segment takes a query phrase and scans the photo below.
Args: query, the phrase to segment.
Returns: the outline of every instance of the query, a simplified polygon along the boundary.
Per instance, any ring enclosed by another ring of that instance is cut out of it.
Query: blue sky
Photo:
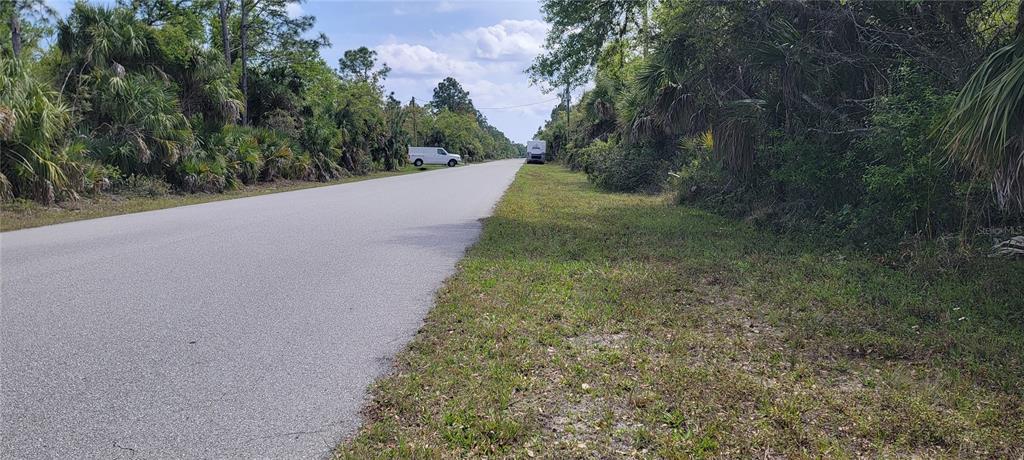
[[[406,103],[412,96],[421,102],[429,101],[436,83],[447,76],[454,76],[470,93],[474,101],[491,123],[517,142],[528,141],[557,103],[555,94],[543,94],[538,87],[531,87],[523,71],[540,51],[547,29],[536,1],[415,1],[411,2],[312,0],[301,5],[304,13],[317,16],[317,29],[327,34],[333,46],[322,51],[325,60],[334,66],[345,49],[367,46],[377,50],[379,58],[393,69],[385,85]],[[541,102],[545,103],[508,109],[500,108]]]
[[[532,87],[523,71],[540,51],[547,29],[536,1],[475,1],[453,0],[431,1],[370,1],[308,0],[290,10],[291,15],[309,14],[318,18],[313,31],[326,33],[333,46],[320,51],[326,62],[334,68],[345,50],[365,46],[377,50],[379,61],[385,62],[393,69],[384,86],[405,103],[413,96],[420,104],[429,101],[436,83],[448,76],[453,76],[469,91],[475,104],[493,125],[505,132],[514,142],[528,141],[558,103],[556,94],[544,94],[539,87]],[[62,15],[69,11],[72,0],[49,0]],[[113,0],[92,0],[112,4]],[[502,107],[532,105],[506,109]]]

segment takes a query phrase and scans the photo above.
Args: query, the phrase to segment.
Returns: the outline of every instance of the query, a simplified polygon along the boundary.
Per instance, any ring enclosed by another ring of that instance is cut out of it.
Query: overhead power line
[[[561,100],[563,99],[560,97],[550,99],[531,103],[513,106],[501,107],[493,107],[487,108],[481,107],[477,107],[477,110],[498,110],[518,108],[524,107],[546,103]]]

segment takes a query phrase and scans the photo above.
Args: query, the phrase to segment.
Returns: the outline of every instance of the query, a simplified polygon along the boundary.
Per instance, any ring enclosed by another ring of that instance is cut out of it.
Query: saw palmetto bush
[[[990,178],[993,192],[1000,205],[1024,213],[1024,3],[1020,5],[1018,24],[1014,40],[987,57],[969,79],[957,97],[940,134],[949,137],[946,149],[952,159],[976,173]]]
[[[226,166],[226,173],[236,178],[244,184],[252,184],[258,180],[265,162],[263,148],[263,142],[253,128],[241,127],[227,127],[219,133],[214,134],[205,146],[206,150],[223,156]]]
[[[345,168],[339,165],[337,161],[346,159],[352,162],[352,153],[343,153],[340,147],[343,137],[343,131],[324,117],[317,117],[306,123],[300,138],[300,142],[310,158],[309,166],[312,171],[314,179],[318,181],[327,181],[343,176]]]
[[[237,186],[239,182],[234,176],[230,174],[228,161],[224,155],[200,150],[196,150],[180,158],[175,171],[176,182],[183,191],[191,193],[201,192],[210,193],[219,193]]]
[[[35,75],[38,69],[32,69],[28,62],[17,59],[0,58],[0,155],[2,162],[0,173],[0,196],[8,198],[15,196],[28,197],[50,205],[59,198],[74,198],[82,188],[82,181],[76,180],[85,170],[85,166],[75,163],[83,160],[81,144],[70,140],[67,133],[71,119],[71,110],[46,83]]]
[[[306,169],[308,155],[296,146],[294,141],[285,134],[277,130],[261,128],[250,128],[254,139],[259,147],[261,167],[258,173],[258,180],[265,181],[273,181],[279,179],[302,180],[313,180],[313,173]],[[241,129],[237,127],[233,129]]]
[[[193,148],[195,140],[190,124],[181,109],[175,86],[161,67],[149,64],[159,56],[159,48],[150,28],[135,20],[130,10],[91,7],[79,2],[66,20],[60,23],[57,44],[67,61],[68,81],[67,91],[82,122],[78,127],[92,142],[95,155],[129,173],[160,173]]]
[[[173,80],[178,84],[183,112],[187,115],[201,115],[206,129],[215,129],[237,122],[245,109],[241,93],[236,84],[231,70],[215,50],[190,47],[188,57]]]
[[[84,80],[90,87],[87,91],[91,109],[86,116],[94,123],[89,135],[95,142],[95,152],[107,161],[118,166],[125,172],[161,171],[164,165],[173,165],[181,155],[188,153],[194,146],[195,139],[190,124],[181,111],[177,99],[166,83],[154,75],[117,73],[105,71],[95,71]]]

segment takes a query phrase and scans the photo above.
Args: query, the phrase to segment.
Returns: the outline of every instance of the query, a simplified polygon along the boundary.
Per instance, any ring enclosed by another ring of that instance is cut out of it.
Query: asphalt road
[[[365,401],[367,385],[390,368],[389,358],[411,339],[432,304],[433,294],[480,232],[479,219],[488,216],[523,160],[509,160],[367,181],[78,222],[0,234],[0,340],[0,395],[0,458],[313,458],[326,456],[338,440],[358,428],[358,412]]]

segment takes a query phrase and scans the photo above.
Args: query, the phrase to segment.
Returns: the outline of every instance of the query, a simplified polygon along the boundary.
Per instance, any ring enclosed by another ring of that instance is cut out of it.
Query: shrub
[[[227,152],[226,159],[229,174],[239,180],[244,184],[251,184],[255,183],[259,176],[264,163],[261,154],[259,142],[255,137],[250,135],[239,139],[232,149]]]
[[[364,175],[374,171],[374,164],[371,155],[361,150],[355,149],[349,149],[345,152],[350,158],[352,162],[352,168],[351,173],[357,175]]]
[[[871,106],[865,131],[856,134],[786,133],[780,130],[770,132],[752,173],[742,181],[730,182],[699,137],[684,140],[680,146],[684,162],[677,180],[679,202],[695,203],[725,214],[748,218],[782,230],[814,228],[813,233],[833,235],[836,240],[880,250],[890,249],[904,240],[922,234],[930,238],[958,230],[963,224],[966,182],[942,162],[933,132],[936,124],[949,105],[952,96],[935,92],[929,84],[911,72],[899,71],[890,95],[878,97]],[[971,209],[989,216],[998,215],[992,202],[967,201]]]
[[[952,100],[949,95],[937,95],[927,86],[914,80],[902,83],[899,93],[881,98],[874,105],[870,119],[874,132],[853,145],[850,157],[859,159],[864,165],[858,185],[863,191],[863,198],[850,204],[857,207],[849,226],[849,233],[856,240],[873,244],[884,244],[911,234],[920,233],[933,237],[940,233],[955,231],[960,223],[963,200],[956,191],[958,180],[942,159],[935,141],[930,134]]]
[[[666,159],[660,158],[655,147],[642,145],[617,146],[609,143],[596,142],[582,154],[588,159],[584,168],[592,182],[597,186],[610,191],[655,193],[661,190],[664,185],[669,173],[673,168],[672,162]]]
[[[228,174],[227,162],[223,155],[200,152],[183,157],[178,164],[178,185],[184,191],[190,193],[202,192],[209,193],[221,193],[227,188],[234,188],[237,184],[236,180]]]
[[[348,176],[350,173],[327,156],[322,154],[311,154],[309,158],[313,176],[313,179],[322,182],[328,181],[334,179]]]
[[[712,142],[710,133],[697,137],[686,138],[681,142],[679,147],[682,159],[682,164],[673,182],[677,191],[677,202],[682,203],[694,202],[722,189],[724,185],[724,177],[720,163],[713,159],[711,148]]]
[[[112,181],[111,190],[116,194],[128,197],[157,197],[169,194],[171,189],[169,184],[161,178],[142,175],[130,175],[126,177],[119,177]]]
[[[338,145],[343,133],[338,127],[322,116],[318,116],[309,120],[304,126],[300,139],[300,143],[310,157],[313,175],[317,181],[326,181],[340,177],[344,174],[344,169],[336,162],[343,157]],[[353,164],[352,169],[356,169]]]
[[[285,177],[290,175],[289,164],[293,162],[295,158],[293,151],[287,146],[269,146],[264,153],[262,169],[260,172],[260,180],[267,181],[273,181],[279,178],[296,179],[295,177]]]
[[[75,181],[79,184],[80,189],[86,192],[94,194],[107,191],[111,189],[115,180],[120,179],[120,171],[115,166],[107,165],[93,161],[84,160],[79,163],[73,176]]]
[[[294,117],[288,112],[282,109],[274,109],[266,114],[261,125],[269,129],[279,132],[290,138],[297,138],[299,133],[298,125]]]
[[[564,156],[561,160],[573,171],[588,171],[592,157],[601,157],[610,147],[608,143],[603,141],[598,140],[583,148],[577,148],[567,149]]]
[[[298,180],[303,180],[312,181],[317,179],[317,173],[312,160],[308,154],[297,155],[293,154],[288,160],[281,163],[280,176],[285,179]],[[271,165],[277,164],[277,159],[272,159],[267,163]]]
[[[0,59],[0,177],[0,195],[30,197],[44,204],[51,204],[60,199],[74,199],[81,190],[76,182],[67,177],[80,167],[75,163],[80,156],[81,150],[77,144],[65,142],[71,119],[71,110],[45,81],[37,77],[35,68],[25,61],[18,59]]]

